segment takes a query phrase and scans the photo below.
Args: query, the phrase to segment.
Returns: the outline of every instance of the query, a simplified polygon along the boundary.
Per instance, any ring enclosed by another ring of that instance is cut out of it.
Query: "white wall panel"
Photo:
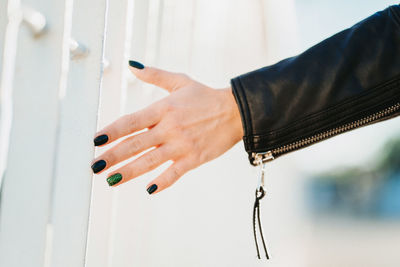
[[[0,266],[15,267],[26,266],[39,267],[43,266],[46,242],[47,225],[48,221],[51,196],[57,118],[59,81],[61,70],[61,56],[63,36],[63,27],[64,1],[60,0],[37,1],[33,0],[26,0],[21,3],[41,13],[45,16],[50,27],[47,34],[34,38],[31,31],[25,24],[21,25],[16,48],[15,71],[14,82],[12,86],[13,115],[8,158],[8,162],[1,193],[0,222]],[[14,7],[18,8],[18,1],[11,1]],[[10,90],[11,83],[7,83],[7,90]],[[16,8],[13,12],[19,12]]]

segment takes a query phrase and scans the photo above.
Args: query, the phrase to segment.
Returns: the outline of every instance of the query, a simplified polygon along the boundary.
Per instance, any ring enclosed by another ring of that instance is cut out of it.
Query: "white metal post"
[[[107,0],[88,0],[86,1],[74,1],[72,17],[72,25],[70,37],[79,45],[72,53],[73,58],[70,63],[65,92],[61,92],[60,123],[58,133],[57,151],[55,165],[55,183],[52,204],[52,221],[54,232],[50,264],[51,267],[84,267],[87,236],[92,179],[92,173],[90,166],[94,151],[93,138],[96,130],[98,106],[103,69],[103,46],[105,35],[105,18],[107,7]]]
[[[104,72],[102,87],[102,96],[100,102],[98,128],[100,129],[114,120],[118,118],[121,114],[127,83],[126,77],[131,74],[128,68],[128,60],[127,49],[130,42],[131,35],[133,8],[134,9],[134,0],[109,1],[107,16],[107,25],[106,29],[107,35],[105,41],[105,57],[109,64],[107,68]],[[93,191],[90,216],[89,232],[86,267],[101,267],[112,266],[114,253],[111,228],[114,220],[113,215],[116,209],[113,209],[115,197],[118,189],[109,187],[106,181],[107,173],[108,172],[95,176],[93,183]],[[99,154],[105,151],[103,147],[98,149]]]

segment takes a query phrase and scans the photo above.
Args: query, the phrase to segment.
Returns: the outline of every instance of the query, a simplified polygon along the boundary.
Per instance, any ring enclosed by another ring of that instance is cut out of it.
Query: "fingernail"
[[[115,173],[117,174],[114,174],[111,176],[107,178],[107,183],[108,181],[109,186],[112,186],[118,183],[122,180],[122,175],[119,173]]]
[[[138,69],[143,69],[144,67],[144,65],[139,62],[130,60],[129,63],[130,66]]]
[[[151,194],[157,190],[158,186],[156,184],[152,184],[151,186],[147,188],[148,193]]]
[[[109,139],[107,135],[99,135],[101,136],[96,136],[98,137],[94,138],[94,144],[95,146],[99,146],[104,144],[107,143],[107,142]]]
[[[106,162],[103,160],[98,160],[100,161],[96,161],[91,167],[94,173],[97,173],[104,169],[106,166]]]

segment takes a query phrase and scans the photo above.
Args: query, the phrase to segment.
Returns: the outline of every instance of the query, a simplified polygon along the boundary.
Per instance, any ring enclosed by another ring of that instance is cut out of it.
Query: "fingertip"
[[[106,179],[106,180],[108,184],[110,187],[119,185],[123,177],[121,173],[115,173],[111,175]]]
[[[93,172],[93,173],[98,174],[106,168],[107,164],[105,160],[101,159],[99,160],[98,160],[92,163],[91,168]]]
[[[158,188],[157,184],[151,183],[147,188],[148,195],[149,193],[150,195],[154,193],[158,190]]]
[[[141,63],[137,61],[129,60],[129,66],[135,69],[139,69],[140,70],[145,68],[145,66]]]
[[[102,135],[99,135],[93,139],[94,146],[101,146],[105,144],[109,141],[109,139],[108,135],[104,134],[100,134]]]

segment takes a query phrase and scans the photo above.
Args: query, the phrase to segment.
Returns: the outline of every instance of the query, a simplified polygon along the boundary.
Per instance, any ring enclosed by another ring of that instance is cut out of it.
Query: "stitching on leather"
[[[343,107],[341,107],[337,109],[331,109],[327,112],[319,113],[318,116],[314,116],[311,118],[309,118],[306,120],[301,121],[308,124],[311,124],[316,121],[318,120],[319,123],[324,123],[324,122],[332,120],[332,116],[336,116],[331,114],[330,116],[325,115],[329,112],[330,113],[334,112],[339,114],[347,110],[347,106]],[[282,132],[286,132],[289,130],[287,129],[283,130],[280,130],[276,132],[270,133],[270,135],[281,135],[281,137],[285,137],[291,134],[289,133],[282,135]],[[388,90],[383,93],[379,95],[382,95],[392,94],[392,89],[396,89],[398,87],[394,86],[392,88],[386,89]],[[372,94],[365,97],[364,97],[363,101],[368,101],[373,98],[376,97],[376,94]],[[362,106],[363,104],[364,103],[360,102],[353,106],[352,107],[352,108],[356,108]],[[294,127],[295,129],[300,127],[299,123],[295,123],[298,125],[291,125],[292,130]],[[264,135],[257,135],[257,137],[262,137],[266,135]],[[353,101],[352,102],[360,101],[357,99]],[[351,102],[350,102],[346,104],[351,104]],[[321,118],[321,117],[326,117],[322,119]],[[253,136],[256,137],[256,135]]]
[[[369,95],[369,97],[373,97],[370,95],[374,95],[379,93],[375,92],[384,88],[389,87],[388,90],[391,90],[396,87],[394,83],[391,88],[389,84],[388,86],[387,83],[392,83],[398,82],[400,81],[400,77],[399,77],[395,80],[391,79],[390,82],[386,82],[382,84],[367,90],[351,97],[336,104],[326,108],[323,110],[308,115],[296,121],[285,127],[270,131],[269,133],[264,134],[262,135],[267,135],[270,133],[279,133],[286,130],[296,126],[297,125],[304,122],[304,121],[311,120],[317,117],[321,116],[321,114],[327,113],[333,110],[337,110],[341,111],[345,108],[339,109],[342,106],[347,105],[350,103],[358,101],[359,98],[364,96]]]

